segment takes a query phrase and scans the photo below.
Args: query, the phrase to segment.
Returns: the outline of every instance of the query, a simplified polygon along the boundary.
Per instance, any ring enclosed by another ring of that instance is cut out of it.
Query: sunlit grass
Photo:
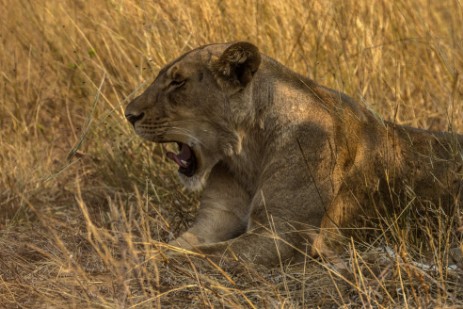
[[[276,307],[291,308],[325,306],[375,307],[463,306],[462,269],[448,269],[448,252],[459,237],[454,226],[441,214],[435,214],[433,222],[411,216],[406,227],[391,224],[382,226],[384,236],[371,243],[352,243],[349,258],[354,276],[346,282],[327,266],[307,257],[306,263],[285,266],[280,270],[260,270],[248,264],[242,276],[228,276],[202,257],[184,253],[177,259],[168,254],[172,249],[163,244],[191,224],[198,200],[178,185],[173,166],[165,161],[162,148],[145,142],[135,135],[122,115],[126,103],[148,85],[163,65],[190,49],[206,43],[242,40],[252,41],[265,53],[291,68],[328,86],[345,92],[386,119],[427,129],[463,132],[462,76],[463,62],[463,11],[459,1],[258,1],[50,1],[0,0],[0,267],[0,305],[7,307],[149,308],[165,306],[184,307]]]

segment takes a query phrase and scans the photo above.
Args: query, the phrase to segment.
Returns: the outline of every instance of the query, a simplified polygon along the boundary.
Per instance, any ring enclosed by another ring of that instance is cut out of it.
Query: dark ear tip
[[[242,42],[238,42],[231,45],[224,51],[224,55],[229,54],[235,54],[245,55],[248,57],[259,58],[260,61],[260,53],[258,47],[253,44],[249,42],[243,41]]]
[[[253,76],[257,71],[261,62],[261,57],[258,49],[254,44],[243,41],[234,43],[227,47],[214,66],[218,75],[232,84],[244,86],[250,82]]]
[[[258,52],[258,47],[253,44],[249,42],[245,41],[239,41],[241,42],[237,42],[231,45],[229,48],[238,48],[245,51],[249,51]]]

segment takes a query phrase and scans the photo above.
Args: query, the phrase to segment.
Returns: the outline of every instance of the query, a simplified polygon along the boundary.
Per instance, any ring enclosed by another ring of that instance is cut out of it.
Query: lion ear
[[[230,83],[234,86],[238,86],[245,87],[252,79],[258,69],[261,62],[261,57],[258,48],[252,44],[247,42],[239,42],[233,44],[227,48],[217,60],[213,64],[213,68],[218,78]]]

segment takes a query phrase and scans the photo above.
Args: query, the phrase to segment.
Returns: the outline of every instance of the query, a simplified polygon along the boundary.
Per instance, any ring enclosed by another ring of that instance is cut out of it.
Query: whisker
[[[140,125],[140,128],[147,130],[168,130],[172,128],[172,129],[185,130],[188,134],[192,134],[192,132],[188,129],[177,126],[175,125],[179,123],[172,122],[168,124],[170,125],[156,124],[144,124]],[[202,133],[207,134],[213,134],[208,130],[202,130]]]
[[[184,128],[175,127],[171,127],[171,132],[179,134],[183,135],[182,134],[191,139],[198,144],[202,145],[204,146],[203,142],[197,138],[193,135],[192,135],[191,131],[188,130]]]
[[[194,120],[184,119],[181,120],[157,120],[154,122],[146,124],[143,125],[148,126],[167,126],[174,125],[178,126],[184,124],[188,125],[192,123],[198,124],[198,120]]]
[[[175,134],[183,136],[193,141],[197,144],[205,146],[204,145],[204,144],[201,140],[194,136],[190,130],[184,128],[176,127],[169,127],[155,128],[142,126],[139,128],[143,129],[143,135],[157,135],[157,136],[169,134]]]

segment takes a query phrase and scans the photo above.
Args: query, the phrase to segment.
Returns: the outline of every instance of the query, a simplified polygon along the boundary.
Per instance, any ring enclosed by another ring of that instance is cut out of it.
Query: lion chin
[[[330,89],[292,71],[276,61],[260,53],[257,47],[247,41],[203,46],[188,52],[164,67],[150,86],[127,106],[125,116],[140,136],[158,143],[177,142],[178,152],[166,152],[166,157],[177,165],[181,183],[190,190],[202,192],[196,222],[171,244],[222,258],[237,258],[268,265],[291,259],[300,252],[308,252],[314,257],[321,255],[339,266],[343,264],[338,257],[350,232],[377,220],[404,214],[405,208],[423,212],[433,209],[451,214],[463,203],[463,136],[455,133],[437,132],[402,126],[381,119],[363,105],[343,93]]]
[[[197,175],[197,174],[194,175],[189,177],[179,172],[178,175],[179,175],[179,179],[182,185],[187,189],[191,191],[195,192],[203,190],[207,182],[208,176],[209,173],[205,173],[201,175]]]

